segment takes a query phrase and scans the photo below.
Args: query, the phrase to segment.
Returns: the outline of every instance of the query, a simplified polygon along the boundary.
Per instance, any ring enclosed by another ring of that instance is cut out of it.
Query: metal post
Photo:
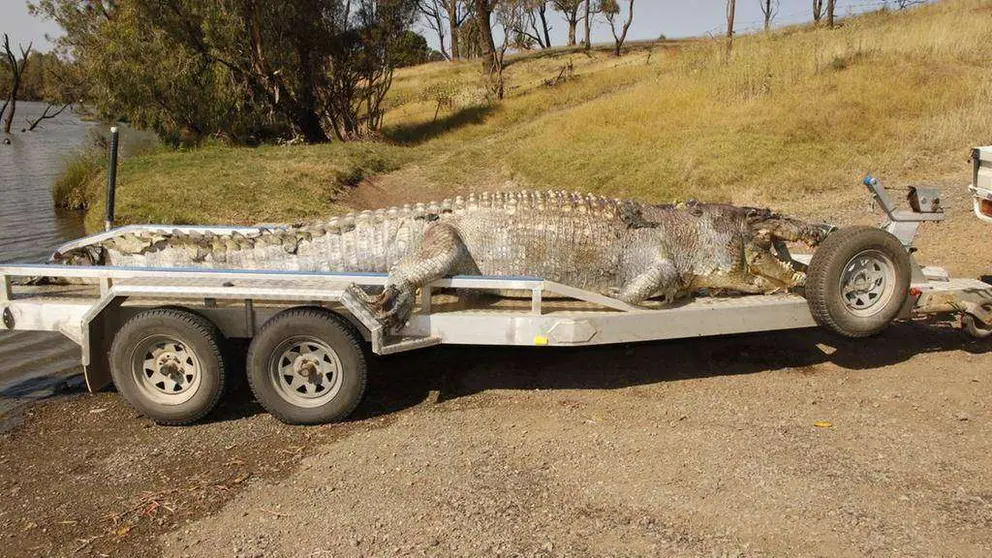
[[[113,228],[115,199],[115,194],[117,173],[119,140],[119,128],[115,126],[111,128],[111,139],[107,175],[108,179],[107,186],[107,191],[105,221],[105,230],[109,231]]]
[[[7,302],[11,300],[12,296],[11,281],[7,275],[0,275],[0,302]]]

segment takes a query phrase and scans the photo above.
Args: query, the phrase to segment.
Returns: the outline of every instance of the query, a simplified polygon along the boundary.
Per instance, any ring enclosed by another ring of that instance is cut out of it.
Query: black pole
[[[113,228],[115,200],[116,179],[118,162],[119,132],[118,127],[111,127],[111,139],[109,151],[109,156],[107,176],[108,177],[107,188],[105,226],[105,230],[110,230]]]

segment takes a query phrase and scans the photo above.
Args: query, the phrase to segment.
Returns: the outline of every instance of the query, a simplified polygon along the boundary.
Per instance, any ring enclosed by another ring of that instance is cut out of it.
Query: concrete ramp
[[[79,347],[58,333],[20,331],[6,332],[0,332],[0,432],[7,429],[13,412],[27,404],[60,393],[68,387],[82,382],[82,371]]]

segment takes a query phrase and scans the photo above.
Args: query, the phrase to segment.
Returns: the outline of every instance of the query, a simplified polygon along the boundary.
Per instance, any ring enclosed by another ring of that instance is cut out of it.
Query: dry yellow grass
[[[577,79],[552,89],[535,86],[531,64],[511,65],[510,82],[521,86],[478,130],[458,130],[441,140],[454,151],[443,154],[445,163],[433,168],[438,180],[471,181],[473,164],[481,160],[528,184],[653,199],[694,196],[709,199],[766,202],[853,183],[868,170],[888,176],[924,178],[962,168],[961,157],[970,145],[992,142],[992,69],[987,50],[992,31],[992,3],[974,0],[952,0],[903,13],[873,14],[847,20],[839,29],[792,29],[769,36],[751,36],[738,41],[728,64],[720,44],[705,43],[660,53],[639,52],[620,59],[598,59],[576,66]],[[569,55],[578,62],[585,55]]]
[[[128,221],[268,221],[340,211],[333,203],[334,173],[359,153],[372,152],[383,159],[378,171],[415,163],[434,187],[488,188],[496,176],[534,187],[585,191],[657,201],[686,198],[770,204],[842,188],[857,188],[857,179],[869,170],[891,179],[924,180],[963,170],[963,156],[969,146],[992,143],[992,63],[987,50],[992,31],[992,4],[987,0],[949,0],[898,13],[877,13],[844,20],[838,29],[791,28],[774,34],[740,37],[728,62],[722,44],[708,41],[641,45],[622,58],[564,50],[514,58],[507,71],[509,97],[499,104],[486,104],[477,63],[436,63],[398,72],[391,96],[386,133],[396,145],[333,146],[212,150],[205,156],[196,152],[152,155],[124,165],[120,214]],[[570,62],[575,70],[572,78],[551,88],[544,84]],[[434,120],[438,94],[451,100]],[[419,185],[397,181],[413,190]]]

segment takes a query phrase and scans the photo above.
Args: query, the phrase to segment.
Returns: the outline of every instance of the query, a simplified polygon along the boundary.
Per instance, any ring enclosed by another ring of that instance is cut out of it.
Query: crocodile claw
[[[393,285],[385,287],[382,293],[375,295],[370,295],[359,289],[355,294],[373,310],[374,316],[387,330],[399,330],[405,325],[413,309],[415,299],[413,291],[398,288]]]

